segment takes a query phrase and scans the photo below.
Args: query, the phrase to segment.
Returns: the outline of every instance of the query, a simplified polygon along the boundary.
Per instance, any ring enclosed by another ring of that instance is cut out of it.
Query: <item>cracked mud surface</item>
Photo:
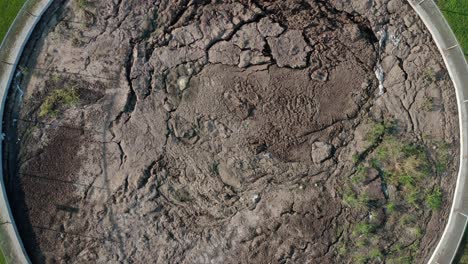
[[[5,120],[12,120],[6,146],[12,205],[19,230],[32,261],[42,263],[354,263],[359,261],[373,263],[399,263],[407,258],[421,264],[427,259],[444,228],[456,179],[458,135],[455,94],[442,60],[423,25],[406,2],[397,0],[355,1],[164,1],[117,1],[89,1],[84,5],[69,1],[57,1],[48,12],[29,44],[14,84],[24,89],[24,96],[12,88]],[[417,147],[431,163],[425,178],[419,181],[422,195],[439,186],[444,202],[439,210],[429,210],[421,197],[412,207],[405,203],[404,188],[387,183],[385,169],[391,165],[375,162],[378,150],[385,147],[387,136]],[[57,89],[76,89],[80,100],[72,106],[56,103],[57,115],[39,115],[44,99]],[[369,202],[366,206],[352,206],[346,198],[349,192],[366,195]],[[448,161],[444,172],[435,167],[442,141],[446,145]],[[370,133],[377,124],[392,124],[392,128],[369,141]],[[369,165],[363,183],[350,182],[361,166]],[[373,226],[372,235],[355,234],[362,222]],[[384,72],[383,90],[379,90],[376,67]],[[398,210],[390,212],[389,203],[398,204]]]

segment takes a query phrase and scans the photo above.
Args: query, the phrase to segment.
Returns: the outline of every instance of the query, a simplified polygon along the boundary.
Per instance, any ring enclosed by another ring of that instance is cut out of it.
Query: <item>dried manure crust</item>
[[[443,230],[450,206],[458,165],[458,131],[454,89],[430,36],[407,3],[399,0],[377,0],[364,4],[362,0],[218,1],[161,0],[129,1],[75,1],[60,0],[48,11],[22,59],[8,102],[6,156],[12,204],[20,232],[32,261],[40,263],[381,263],[425,262]],[[377,77],[376,69],[384,75]]]

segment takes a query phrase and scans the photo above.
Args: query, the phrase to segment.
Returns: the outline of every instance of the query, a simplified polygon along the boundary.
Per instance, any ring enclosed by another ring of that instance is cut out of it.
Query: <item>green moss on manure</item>
[[[59,113],[60,109],[71,107],[79,103],[79,95],[77,89],[73,88],[68,88],[66,89],[60,89],[52,91],[44,100],[40,107],[39,112],[39,117],[56,117]]]

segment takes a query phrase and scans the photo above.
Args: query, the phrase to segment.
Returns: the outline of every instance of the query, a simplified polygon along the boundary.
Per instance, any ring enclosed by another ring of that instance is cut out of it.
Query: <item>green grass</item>
[[[2,251],[0,251],[0,264],[6,264],[7,262],[5,256],[4,256]]]
[[[0,247],[0,264],[8,264],[10,263],[7,259],[4,254],[4,250],[6,249]],[[0,240],[3,240],[5,235],[7,234],[3,233],[4,231],[3,227],[1,232],[0,230]]]
[[[25,1],[26,0],[0,0],[0,42],[2,41],[11,24],[15,18],[18,12],[21,8]]]
[[[439,0],[438,3],[439,7],[450,25],[462,47],[464,54],[468,57],[468,0]]]
[[[460,245],[456,256],[453,263],[456,264],[468,264],[468,232],[466,229],[462,240]]]

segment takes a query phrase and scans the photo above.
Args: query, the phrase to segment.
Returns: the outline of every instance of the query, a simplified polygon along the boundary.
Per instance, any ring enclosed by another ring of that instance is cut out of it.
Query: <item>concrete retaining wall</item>
[[[460,165],[457,177],[457,181],[451,209],[447,225],[441,238],[428,263],[434,263],[447,264],[452,262],[456,254],[464,233],[468,220],[468,136],[467,132],[468,124],[468,66],[463,52],[455,36],[446,20],[436,4],[433,0],[409,0],[410,3],[430,32],[442,56],[450,76],[455,88],[459,119],[460,135]]]
[[[0,47],[0,95],[2,99],[0,106],[0,123],[9,122],[9,120],[3,120],[4,109],[9,87],[15,74],[16,68],[25,46],[28,41],[30,36],[41,17],[54,0],[28,0],[23,6],[6,35]],[[19,236],[9,205],[4,182],[3,165],[0,169],[0,249],[4,255],[8,264],[30,263],[29,259]],[[0,144],[0,166],[2,161],[2,144]],[[4,139],[2,128],[4,127],[0,126],[0,131],[1,139]]]

